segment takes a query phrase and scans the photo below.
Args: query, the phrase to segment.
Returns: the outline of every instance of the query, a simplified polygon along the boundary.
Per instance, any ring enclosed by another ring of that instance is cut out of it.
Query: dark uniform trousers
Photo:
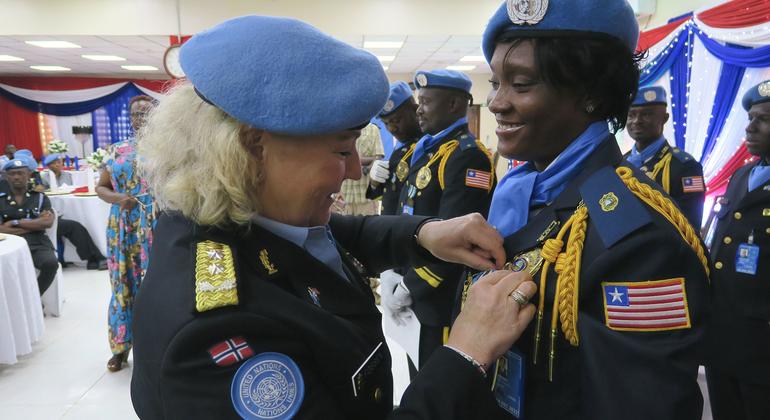
[[[414,215],[437,217],[447,219],[476,212],[487,216],[494,186],[494,178],[491,157],[488,151],[468,130],[467,124],[447,135],[445,140],[436,145],[411,166],[399,199],[399,212],[408,212],[410,207]],[[412,307],[421,325],[419,356],[421,365],[435,349],[441,346],[448,333],[456,291],[459,286],[464,268],[458,265],[442,262],[405,268],[404,282],[411,294],[413,301]],[[428,182],[419,180],[426,171],[427,167],[431,176]],[[479,186],[478,180],[485,176],[488,181],[487,185]],[[446,150],[453,150],[441,156],[442,147]],[[410,370],[413,377],[416,371],[410,363]],[[450,148],[450,142],[457,147]]]
[[[655,174],[654,181],[663,187],[680,208],[697,232],[701,228],[705,195],[705,184],[702,166],[699,162],[686,152],[676,147],[672,147],[666,143],[658,151],[654,156],[642,163],[641,171],[652,175],[655,167],[664,159],[668,161],[668,185],[664,185],[664,177],[667,169],[662,169]],[[628,157],[629,153],[623,156]]]
[[[83,225],[75,221],[59,217],[57,227],[57,239],[61,244],[62,238],[67,238],[75,247],[78,255],[81,260],[100,260],[105,258],[94,243],[88,232]]]
[[[351,257],[377,272],[399,265],[420,264],[435,260],[414,242],[413,235],[425,218],[387,216],[373,217],[332,216],[330,227],[341,253],[347,278],[343,278],[301,248],[255,225],[224,230],[198,226],[178,214],[163,214],[158,221],[149,268],[135,302],[134,335],[134,365],[131,392],[135,410],[141,419],[212,419],[237,418],[230,395],[234,375],[243,362],[225,366],[217,365],[207,350],[219,342],[235,336],[243,337],[256,355],[266,351],[287,354],[299,367],[305,392],[296,419],[490,419],[503,418],[482,375],[467,361],[446,347],[437,352],[402,398],[400,408],[393,413],[391,358],[381,330],[381,317],[369,288],[355,268]],[[237,285],[237,301],[207,310],[199,310],[201,293],[196,289],[198,265],[207,263],[199,248],[210,243],[220,244],[231,251]],[[356,250],[352,257],[343,249]]]
[[[707,365],[707,378],[713,415],[715,420],[770,419],[770,181],[752,191],[748,192],[748,178],[754,163],[738,169],[731,178],[725,194],[719,201],[721,207],[715,217],[716,228],[711,248],[712,276],[712,296],[714,315],[709,332],[709,361]],[[736,271],[736,263],[741,245],[749,243],[749,237],[753,235],[753,244],[759,247],[756,275]]]
[[[536,322],[531,324],[513,348],[523,356],[523,418],[542,420],[700,420],[703,400],[696,381],[701,357],[695,350],[701,345],[705,320],[708,278],[703,264],[669,221],[633,194],[614,170],[624,163],[614,138],[608,138],[592,155],[581,172],[551,204],[531,211],[528,223],[518,231],[505,239],[504,246],[510,262],[521,263],[524,254],[542,247],[546,239],[555,237],[582,201],[589,211],[577,282],[576,347],[566,339],[562,322],[564,307],[557,322],[553,357],[550,361],[551,320],[555,303],[557,275],[554,268],[570,262],[566,252],[571,234],[564,235],[559,263],[548,266],[544,287],[540,282],[543,265],[532,277],[544,290],[543,318],[536,364],[534,350]],[[630,303],[625,287],[670,279],[684,284],[687,324],[676,329],[667,329],[648,320],[649,330],[610,326],[605,310],[608,291],[617,294],[621,303]],[[634,178],[657,190],[661,189],[644,174],[632,167]],[[618,284],[617,289],[605,289],[605,283]],[[549,362],[553,363],[552,380],[549,380]],[[539,306],[537,295],[531,302]]]
[[[381,198],[382,202],[382,215],[394,215],[399,214],[398,208],[400,193],[406,179],[405,175],[403,179],[399,179],[398,172],[399,163],[403,161],[407,171],[411,154],[415,146],[415,142],[401,147],[394,150],[389,158],[389,162],[390,178],[383,184],[374,189],[371,185],[367,188],[366,197],[371,200]]]
[[[37,280],[41,296],[54,281],[59,266],[54,247],[50,240],[44,231],[37,231],[21,235],[27,241],[31,254],[34,267],[40,271]],[[17,203],[9,190],[0,192],[0,209],[1,223],[10,220],[35,219],[44,211],[51,211],[50,201],[45,194],[29,190],[26,194],[24,203]]]

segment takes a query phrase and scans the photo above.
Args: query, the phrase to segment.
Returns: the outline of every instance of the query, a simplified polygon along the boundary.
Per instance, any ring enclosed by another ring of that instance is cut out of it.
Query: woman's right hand
[[[535,305],[528,303],[522,307],[510,296],[516,289],[530,299],[535,295],[537,288],[530,275],[524,272],[513,272],[505,270],[492,272],[482,277],[470,288],[462,310],[453,325],[447,344],[467,354],[483,365],[488,367],[505,353],[520,336],[533,318],[535,313]]]
[[[119,200],[118,203],[120,207],[121,211],[129,211],[133,209],[136,205],[137,201],[134,197],[127,195],[124,194],[124,197]]]

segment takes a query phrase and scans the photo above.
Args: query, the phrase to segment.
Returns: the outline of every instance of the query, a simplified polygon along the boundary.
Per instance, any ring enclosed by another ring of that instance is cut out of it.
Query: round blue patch
[[[290,358],[284,354],[272,352],[266,352],[257,355],[245,361],[235,374],[231,387],[231,397],[235,408],[239,415],[245,419],[262,419],[281,420],[293,418],[299,409],[304,398],[304,384],[301,373],[296,363]]]

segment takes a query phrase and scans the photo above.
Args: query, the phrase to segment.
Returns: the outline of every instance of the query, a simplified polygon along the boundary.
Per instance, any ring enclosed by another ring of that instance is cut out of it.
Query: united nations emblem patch
[[[421,73],[416,76],[416,80],[418,84],[419,87],[423,87],[427,86],[427,77],[425,74]]]
[[[386,103],[384,107],[383,106],[383,111],[388,112],[392,111],[394,107],[394,103],[393,101],[389,99]]]
[[[548,7],[548,0],[507,0],[507,9],[508,15],[512,23],[520,25],[523,24],[534,25],[540,22],[546,14]]]
[[[284,354],[272,352],[265,352],[249,359],[239,368],[234,377],[231,387],[231,399],[238,414],[245,419],[263,419],[280,420],[291,419],[297,414],[304,397],[304,382],[298,366],[293,360]]]
[[[644,99],[648,102],[654,101],[656,98],[657,97],[655,92],[651,90],[644,93]]]
[[[759,94],[764,97],[766,97],[770,96],[770,81],[763,83],[759,85],[758,90]]]

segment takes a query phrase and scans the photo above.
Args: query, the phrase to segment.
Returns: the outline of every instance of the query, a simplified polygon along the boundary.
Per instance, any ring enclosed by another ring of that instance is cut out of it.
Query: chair
[[[41,299],[44,306],[44,314],[59,317],[60,315],[64,300],[63,285],[63,276],[61,264],[58,265],[57,273],[51,285],[42,296]],[[51,227],[45,230],[55,249],[57,249],[57,239],[58,215],[55,209],[52,209],[54,216],[54,221]]]

